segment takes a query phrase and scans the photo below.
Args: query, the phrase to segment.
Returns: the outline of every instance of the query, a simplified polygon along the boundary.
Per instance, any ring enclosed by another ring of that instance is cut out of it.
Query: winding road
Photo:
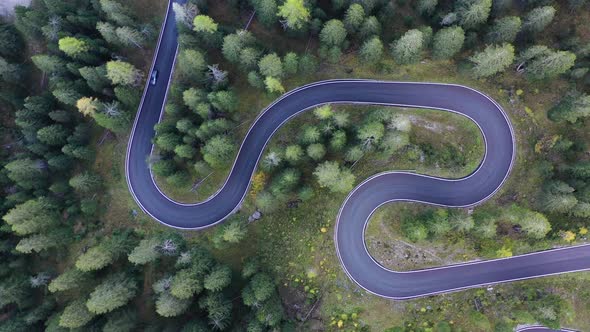
[[[359,286],[376,295],[394,299],[406,299],[499,283],[590,269],[590,246],[585,245],[551,250],[502,259],[474,262],[407,272],[392,271],[378,264],[369,254],[365,245],[364,234],[368,221],[377,208],[387,203],[397,201],[411,201],[448,207],[466,207],[479,204],[494,195],[509,175],[515,158],[515,138],[510,122],[500,105],[482,93],[464,86],[448,84],[393,82],[369,80],[331,80],[308,84],[287,93],[270,105],[256,118],[242,143],[226,182],[214,196],[203,202],[192,204],[176,203],[159,190],[150,171],[148,159],[153,149],[154,127],[161,119],[178,48],[174,15],[169,6],[152,67],[160,72],[160,78],[155,87],[147,84],[129,141],[126,159],[126,177],[131,194],[143,211],[162,224],[179,229],[202,229],[220,223],[238,208],[246,195],[253,174],[266,145],[277,130],[294,116],[323,104],[358,104],[424,108],[455,113],[467,117],[478,126],[484,138],[485,154],[479,167],[469,176],[454,180],[404,172],[391,171],[375,175],[359,184],[346,198],[337,216],[334,239],[338,256],[347,275]]]
[[[538,325],[530,325],[532,326],[527,326],[519,328],[516,329],[516,332],[580,332],[572,329],[562,328],[559,330],[548,328],[544,326]]]

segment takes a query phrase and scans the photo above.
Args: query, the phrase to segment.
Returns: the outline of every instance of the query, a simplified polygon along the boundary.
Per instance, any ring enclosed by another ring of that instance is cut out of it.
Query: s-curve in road
[[[173,12],[169,9],[161,34],[153,66],[161,75],[155,85],[147,85],[131,134],[126,159],[126,173],[129,189],[142,210],[158,221],[168,226],[183,229],[202,229],[219,223],[236,210],[246,195],[251,179],[263,150],[277,129],[293,117],[307,110],[323,104],[332,103],[379,105],[426,108],[456,113],[467,117],[479,126],[485,142],[485,154],[479,167],[470,175],[461,179],[451,180],[404,172],[386,172],[367,179],[353,190],[342,205],[336,221],[335,240],[337,253],[348,276],[364,289],[377,295],[395,299],[404,299],[446,292],[483,285],[590,269],[590,245],[542,252],[505,259],[463,264],[409,272],[397,272],[386,269],[374,261],[365,248],[364,233],[369,218],[378,207],[388,202],[399,201],[411,201],[450,207],[464,207],[479,204],[493,195],[505,181],[512,167],[515,154],[514,136],[510,122],[498,104],[480,92],[467,87],[449,84],[389,82],[370,80],[334,80],[318,82],[303,86],[280,97],[257,117],[246,135],[226,181],[217,193],[206,201],[194,204],[175,203],[157,188],[147,163],[153,147],[151,141],[154,136],[154,125],[160,120],[177,53],[177,43]]]

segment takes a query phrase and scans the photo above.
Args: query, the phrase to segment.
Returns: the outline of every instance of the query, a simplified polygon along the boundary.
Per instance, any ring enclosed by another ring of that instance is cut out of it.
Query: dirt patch
[[[413,125],[419,126],[432,131],[436,133],[442,133],[445,131],[453,131],[456,129],[454,126],[448,125],[444,125],[437,122],[430,121],[422,117],[413,115],[409,115],[408,117],[410,121]]]
[[[371,220],[366,233],[365,238],[368,250],[375,260],[384,267],[397,271],[407,271],[461,263],[467,261],[472,261],[477,259],[472,252],[463,248],[463,245],[457,245],[449,244],[445,242],[428,240],[417,243],[412,243],[402,238],[399,234],[399,222],[395,219],[399,219],[399,210],[395,206],[385,207],[393,214],[388,214],[387,210],[377,214]]]
[[[31,0],[2,0],[0,3],[0,16],[12,16],[14,13],[14,7],[18,5],[25,6],[29,6],[31,2]]]

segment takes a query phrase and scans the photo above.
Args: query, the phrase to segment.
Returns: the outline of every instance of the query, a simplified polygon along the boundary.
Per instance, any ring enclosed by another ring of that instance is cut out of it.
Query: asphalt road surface
[[[559,330],[551,329],[543,326],[537,325],[533,325],[535,326],[529,326],[516,329],[516,332],[577,332],[579,331],[575,330],[563,328]]]
[[[463,179],[451,180],[404,172],[388,172],[376,175],[364,181],[351,192],[343,204],[337,218],[335,234],[336,251],[345,271],[352,280],[367,291],[386,298],[405,299],[504,282],[590,269],[590,246],[580,246],[541,252],[504,259],[475,262],[408,272],[397,272],[386,269],[373,260],[365,247],[364,232],[370,216],[382,204],[397,201],[412,201],[448,207],[464,207],[476,205],[491,197],[503,184],[512,167],[515,154],[514,136],[510,122],[499,105],[483,94],[468,87],[446,84],[391,82],[367,80],[335,80],[318,82],[303,86],[284,95],[262,112],[252,125],[241,146],[228,178],[220,190],[208,200],[194,204],[183,204],[172,201],[159,190],[152,177],[147,160],[151,154],[154,126],[160,120],[177,51],[177,40],[173,12],[169,10],[154,60],[154,68],[160,72],[156,86],[147,85],[129,142],[126,161],[126,174],[129,188],[134,198],[144,212],[163,224],[179,229],[201,229],[217,224],[234,212],[243,200],[261,154],[276,130],[293,117],[307,110],[326,103],[360,104],[426,108],[456,113],[469,118],[479,126],[485,142],[485,155],[476,171]]]

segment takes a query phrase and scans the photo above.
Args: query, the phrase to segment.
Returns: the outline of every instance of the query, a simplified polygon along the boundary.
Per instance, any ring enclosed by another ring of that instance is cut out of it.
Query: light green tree
[[[62,234],[54,233],[49,233],[47,234],[35,234],[25,238],[21,238],[15,248],[17,252],[28,254],[34,252],[38,253],[49,249],[54,248],[60,245],[62,240]]]
[[[345,14],[344,24],[348,30],[352,33],[357,31],[361,26],[365,19],[365,12],[362,6],[357,3],[352,3],[347,10]]]
[[[438,0],[419,0],[417,3],[416,7],[418,11],[421,15],[427,16],[431,16],[433,14],[438,3]]]
[[[320,33],[320,41],[323,47],[341,47],[346,39],[347,33],[343,23],[339,20],[333,19],[325,23]]]
[[[327,161],[317,166],[313,174],[315,175],[321,187],[327,187],[330,191],[338,193],[345,193],[350,191],[354,185],[355,177],[348,169],[342,169],[338,163],[333,161]]]
[[[239,65],[246,70],[250,70],[255,69],[258,63],[261,52],[257,49],[253,47],[246,47],[240,51],[240,58]]]
[[[191,299],[179,299],[167,292],[162,292],[158,297],[156,301],[156,311],[160,316],[167,317],[175,317],[180,315],[186,312],[191,304]]]
[[[127,304],[137,293],[137,285],[134,280],[122,273],[118,273],[110,276],[102,283],[96,287],[94,291],[91,293],[86,305],[89,311],[96,314],[102,314],[110,312]]]
[[[453,229],[454,229],[461,232],[465,232],[471,230],[475,225],[474,221],[472,216],[465,213],[460,212],[456,212],[456,213],[451,214],[449,218],[449,221]]]
[[[289,145],[285,150],[285,159],[290,162],[294,163],[300,161],[303,156],[303,149],[298,145]]]
[[[88,172],[84,172],[77,175],[73,177],[69,180],[69,185],[79,192],[83,193],[87,193],[92,192],[99,188],[102,182],[102,180],[100,176],[96,174]]]
[[[192,159],[198,151],[191,145],[189,144],[182,144],[175,147],[174,151],[177,156],[181,158],[188,159]]]
[[[547,219],[543,214],[534,211],[524,210],[519,216],[518,222],[527,236],[534,239],[541,239],[545,237],[547,233],[551,230],[551,225]]]
[[[253,45],[255,41],[254,36],[250,32],[241,30],[236,33],[225,36],[223,40],[222,52],[225,58],[229,61],[233,63],[237,63],[240,61],[240,57],[241,51],[245,48]]]
[[[350,148],[346,152],[345,156],[345,160],[348,162],[352,162],[353,163],[361,159],[365,152],[360,146],[354,146]]]
[[[224,265],[218,265],[213,267],[209,273],[205,277],[203,283],[204,288],[210,291],[218,292],[226,287],[230,284],[231,280],[231,270],[228,266]]]
[[[9,225],[16,234],[21,235],[27,235],[39,232],[47,229],[54,225],[58,222],[59,218],[56,207],[49,199],[42,197],[30,200],[29,200],[12,208],[8,213],[3,216],[4,221]]]
[[[473,70],[473,74],[477,77],[488,77],[505,70],[514,62],[514,47],[510,44],[505,43],[501,45],[489,45],[482,51],[477,53],[470,58],[470,61],[474,63]]]
[[[571,213],[573,216],[581,218],[586,218],[590,217],[590,203],[586,202],[578,202],[574,207]]]
[[[79,99],[83,97],[79,91],[78,86],[71,82],[62,82],[56,83],[56,87],[52,91],[53,96],[60,102],[66,105],[70,105],[74,106]]]
[[[278,16],[282,18],[286,22],[286,26],[294,30],[298,30],[303,28],[309,21],[311,17],[309,9],[305,5],[304,0],[286,0],[283,4],[278,7]]]
[[[121,42],[118,37],[116,31],[116,27],[111,24],[107,22],[98,22],[96,26],[96,28],[106,42],[113,45],[119,45]]]
[[[250,71],[248,74],[247,79],[249,84],[254,87],[260,89],[264,88],[265,86],[265,84],[263,80],[259,74],[255,71]]]
[[[299,58],[297,54],[293,52],[289,52],[284,56],[283,61],[283,68],[285,73],[289,75],[293,75],[297,73],[298,69],[299,62]]]
[[[364,21],[360,29],[360,34],[362,38],[368,38],[375,35],[379,36],[381,32],[381,25],[378,19],[374,16],[368,16]]]
[[[379,143],[383,136],[385,132],[385,128],[383,124],[376,121],[371,122],[367,123],[360,127],[358,131],[357,136],[364,146],[368,148],[373,146]]]
[[[268,274],[264,273],[256,273],[252,278],[250,282],[250,286],[257,301],[261,303],[271,298],[272,295],[275,294],[276,290],[274,283],[272,279]]]
[[[364,42],[360,50],[360,54],[362,59],[368,63],[374,64],[378,62],[382,58],[383,52],[383,45],[379,37],[376,36]]]
[[[119,41],[123,46],[130,47],[134,47],[141,48],[145,42],[145,35],[139,31],[131,27],[125,26],[116,28],[115,32]]]
[[[64,37],[59,40],[58,44],[60,50],[69,56],[76,58],[81,55],[90,51],[90,47],[86,41],[73,37]]]
[[[154,262],[160,255],[157,249],[157,247],[160,243],[159,239],[155,237],[151,237],[146,239],[141,240],[139,244],[133,250],[128,256],[130,262],[136,265],[142,265]]]
[[[571,211],[578,203],[578,201],[574,195],[565,193],[545,191],[541,197],[541,205],[546,211],[556,213],[567,213]]]
[[[135,22],[131,15],[130,9],[119,2],[114,0],[100,0],[101,9],[105,12],[109,20],[114,21],[117,25],[122,26],[132,26]]]
[[[199,9],[197,5],[193,2],[189,2],[182,4],[176,2],[172,4],[172,8],[175,14],[176,22],[184,25],[189,28],[193,27],[192,26],[193,20],[195,16],[199,14]]]
[[[313,112],[316,117],[321,120],[325,120],[330,119],[333,115],[334,113],[330,104],[326,104],[319,107],[315,108]]]
[[[303,144],[309,144],[318,142],[321,136],[321,134],[319,130],[316,126],[307,125],[302,128],[302,130],[300,134],[300,139]]]
[[[278,9],[276,0],[255,0],[251,1],[256,11],[257,16],[259,21],[264,25],[268,27],[272,26],[277,20],[277,13]]]
[[[324,146],[320,143],[316,143],[309,145],[307,148],[307,155],[312,159],[318,161],[322,159],[325,155],[326,154],[326,150]]]
[[[31,57],[31,59],[37,68],[43,72],[47,74],[58,74],[62,73],[66,71],[66,64],[63,59],[55,55],[39,54],[40,55],[35,55]]]
[[[425,240],[428,236],[428,231],[425,225],[421,223],[416,220],[408,220],[404,222],[402,227],[404,235],[413,242],[419,242]]]
[[[99,270],[110,264],[121,255],[128,251],[128,241],[125,235],[114,235],[109,238],[105,238],[97,245],[89,249],[77,258],[75,265],[79,270],[86,272]]]
[[[211,105],[218,110],[224,112],[233,112],[237,110],[238,105],[238,101],[236,96],[234,92],[229,90],[223,90],[211,92],[206,96]]]
[[[441,29],[434,35],[433,44],[433,56],[438,59],[447,59],[451,58],[457,54],[461,49],[463,45],[465,37],[464,30],[458,26],[454,26]]]
[[[89,275],[75,268],[70,269],[65,271],[50,282],[48,286],[49,291],[53,293],[58,292],[70,290],[78,287],[84,282],[89,279]]]
[[[461,25],[468,29],[473,28],[477,26],[486,22],[489,16],[491,9],[492,4],[492,0],[458,0],[456,3],[457,7],[457,11]]]
[[[203,289],[202,275],[196,273],[190,268],[179,270],[175,275],[172,280],[170,287],[170,294],[179,299],[189,299],[195,295],[200,293]]]
[[[188,89],[183,92],[182,96],[184,103],[189,109],[198,114],[201,115],[201,108],[207,108],[207,113],[204,114],[206,119],[209,110],[209,106],[206,94],[201,90],[193,87]]]
[[[61,146],[65,145],[67,137],[70,135],[70,131],[63,126],[59,124],[54,124],[42,128],[37,131],[37,138],[42,142],[48,145],[55,146]]]
[[[94,318],[95,314],[89,311],[86,306],[83,299],[79,299],[72,302],[67,306],[65,308],[61,315],[60,314],[59,325],[62,327],[73,329],[74,328],[79,328],[84,326]]]
[[[342,150],[345,146],[347,141],[346,132],[342,130],[337,130],[339,131],[334,132],[332,137],[330,140],[330,148],[336,151],[338,151]],[[336,115],[335,118],[337,117]]]
[[[193,23],[193,30],[197,32],[213,33],[217,31],[218,27],[218,24],[214,22],[214,20],[210,17],[206,15],[198,15],[194,18]]]
[[[449,215],[446,209],[439,208],[433,213],[431,221],[429,224],[429,231],[435,236],[443,236],[450,232],[452,228],[449,219]]]
[[[256,257],[252,257],[252,256],[248,258],[244,261],[244,262],[242,270],[242,277],[245,278],[249,278],[256,274],[256,273],[260,271],[261,266],[260,265],[260,260]]]
[[[108,249],[101,246],[97,246],[91,248],[85,253],[78,258],[76,262],[76,267],[82,271],[86,272],[91,271],[98,270],[108,265],[114,261],[114,257]]]
[[[493,25],[490,29],[486,36],[487,43],[511,43],[516,39],[517,35],[521,28],[521,19],[516,16],[508,16],[500,19],[496,19]]]
[[[477,237],[485,239],[490,239],[495,237],[497,232],[497,226],[495,220],[492,218],[485,218],[485,219],[477,221],[473,231]]]
[[[195,82],[200,80],[204,78],[203,74],[207,66],[203,53],[199,51],[192,49],[182,49],[179,53],[175,70],[175,74],[182,80],[188,82]]]
[[[48,174],[45,168],[43,161],[39,160],[35,160],[28,158],[24,158],[22,159],[16,159],[6,164],[4,168],[7,172],[8,178],[13,181],[18,186],[25,189],[41,188],[44,187]]]
[[[574,53],[567,51],[552,50],[542,45],[535,45],[525,50],[519,57],[519,61],[526,64],[525,72],[530,79],[538,80],[554,78],[566,72],[573,67],[577,56]]]
[[[305,54],[300,58],[299,65],[299,71],[306,74],[313,73],[318,67],[318,63],[317,59],[314,55],[310,54]]]
[[[222,239],[227,243],[235,244],[240,242],[247,234],[247,229],[244,223],[240,220],[236,220],[226,223],[222,228]]]
[[[391,45],[391,51],[395,61],[401,64],[408,64],[417,62],[421,59],[424,48],[424,39],[423,32],[417,29],[413,29],[408,31]]]
[[[221,167],[226,163],[230,161],[233,156],[234,152],[234,145],[230,138],[224,135],[217,135],[210,139],[201,150],[204,160],[212,167]]]
[[[165,151],[174,151],[175,147],[181,142],[181,139],[177,134],[173,133],[165,133],[161,134],[156,135],[156,145],[161,149]]]
[[[408,133],[396,130],[397,131],[388,131],[384,136],[379,145],[379,146],[386,154],[390,155],[406,146],[410,144],[410,138]]]
[[[261,60],[260,60],[258,64],[260,71],[263,76],[269,76],[279,78],[283,76],[283,65],[280,57],[275,53],[265,55]]]
[[[553,21],[556,11],[554,7],[550,6],[544,6],[535,8],[529,12],[526,16],[524,20],[523,26],[523,30],[527,31],[531,33],[538,33],[542,31]]]
[[[141,72],[131,64],[123,61],[118,60],[116,61],[111,61],[107,62],[106,66],[107,72],[107,76],[113,84],[118,85],[125,85],[136,86],[141,82],[142,76]]]
[[[590,116],[590,96],[574,90],[567,94],[554,106],[549,110],[548,115],[549,118],[554,121],[567,121],[571,123],[576,123],[578,119]]]
[[[266,76],[264,83],[266,88],[268,92],[273,93],[284,93],[285,89],[280,81],[276,78],[268,76],[267,78]]]
[[[90,88],[94,91],[100,93],[104,92],[106,88],[110,86],[110,82],[106,76],[107,72],[105,66],[99,66],[97,67],[83,67],[79,69],[79,74],[83,77]]]

